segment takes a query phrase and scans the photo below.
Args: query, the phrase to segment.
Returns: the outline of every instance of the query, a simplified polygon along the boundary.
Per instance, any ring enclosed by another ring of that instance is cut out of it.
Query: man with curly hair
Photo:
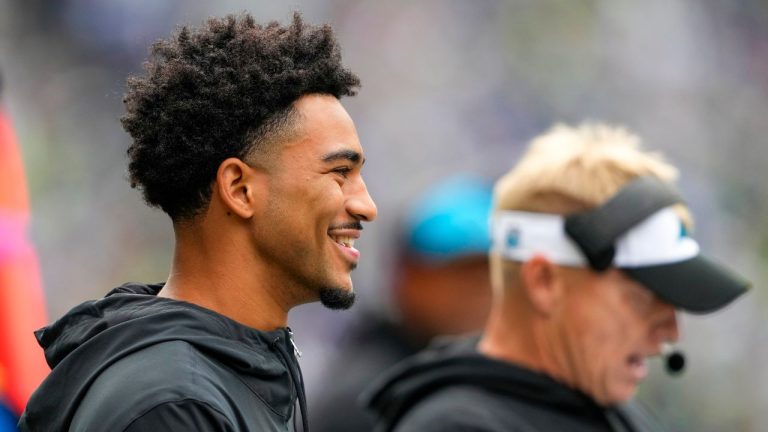
[[[365,157],[352,121],[338,98],[355,94],[359,79],[342,66],[339,49],[329,26],[308,26],[297,13],[290,25],[257,25],[249,14],[209,20],[201,29],[181,28],[172,38],[155,43],[143,76],[129,78],[122,124],[134,140],[128,151],[131,186],[141,189],[147,204],[163,209],[171,219],[177,243],[168,281],[155,285],[129,283],[112,290],[105,298],[84,303],[36,335],[53,370],[31,400],[19,424],[22,430],[132,431],[155,430],[254,431],[308,430],[303,384],[290,329],[286,326],[288,310],[297,305],[319,300],[329,308],[349,308],[355,299],[350,275],[360,256],[354,245],[364,223],[376,218],[376,209],[360,174]]]

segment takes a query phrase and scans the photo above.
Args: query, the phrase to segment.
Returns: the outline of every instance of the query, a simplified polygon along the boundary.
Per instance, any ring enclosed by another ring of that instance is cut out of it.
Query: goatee
[[[335,310],[345,310],[350,308],[354,304],[356,295],[354,291],[337,288],[322,288],[319,294],[321,304],[330,309]]]

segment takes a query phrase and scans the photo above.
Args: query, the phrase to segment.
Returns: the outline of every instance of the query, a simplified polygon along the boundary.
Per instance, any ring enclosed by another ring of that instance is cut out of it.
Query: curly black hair
[[[126,113],[121,119],[122,125],[134,140],[127,152],[130,160],[128,168],[131,187],[140,188],[148,205],[159,207],[175,221],[193,218],[207,208],[218,166],[229,157],[243,158],[272,141],[292,123],[293,103],[303,95],[317,93],[338,97],[355,95],[360,79],[341,64],[340,50],[329,25],[312,26],[305,23],[299,13],[295,13],[290,25],[282,26],[276,21],[260,26],[249,13],[221,18],[212,18],[200,29],[181,27],[169,40],[159,40],[152,45],[150,58],[144,63],[145,75],[128,77],[125,97]]]

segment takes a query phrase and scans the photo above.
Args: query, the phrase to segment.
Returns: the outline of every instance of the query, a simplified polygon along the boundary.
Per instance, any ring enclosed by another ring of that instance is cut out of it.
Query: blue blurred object
[[[15,432],[18,430],[16,424],[17,420],[14,414],[5,405],[1,400],[0,403],[0,432]]]
[[[415,200],[408,212],[406,221],[407,247],[410,253],[422,258],[435,261],[445,261],[468,256],[486,255],[490,247],[489,219],[492,203],[492,188],[489,183],[479,178],[465,175],[447,178],[425,192],[420,199]]]

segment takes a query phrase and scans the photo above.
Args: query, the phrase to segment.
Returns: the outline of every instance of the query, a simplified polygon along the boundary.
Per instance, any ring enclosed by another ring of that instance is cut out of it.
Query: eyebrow
[[[333,152],[327,154],[322,157],[322,162],[331,162],[341,160],[348,160],[354,163],[359,163],[362,159],[361,154],[357,152],[352,150],[341,150]]]

